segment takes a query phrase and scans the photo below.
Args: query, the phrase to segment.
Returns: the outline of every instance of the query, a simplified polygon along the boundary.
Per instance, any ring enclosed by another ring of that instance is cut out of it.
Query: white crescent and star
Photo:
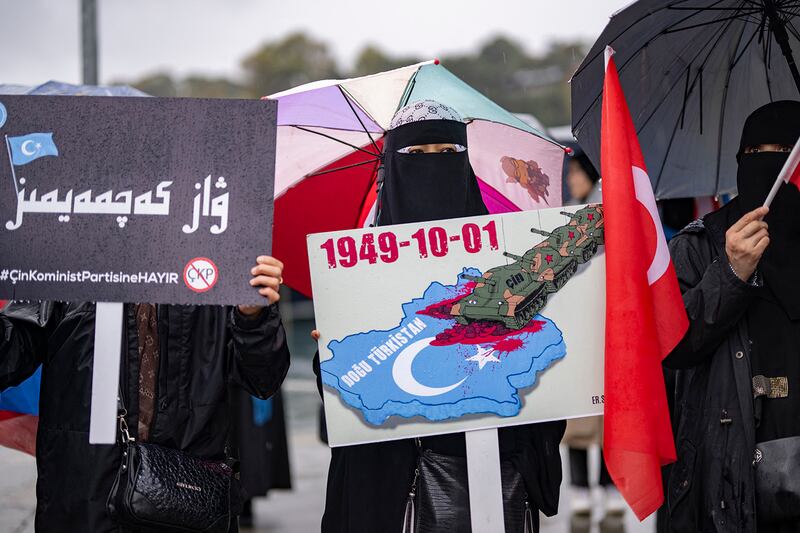
[[[647,272],[648,284],[652,285],[656,281],[661,278],[668,268],[670,263],[670,257],[663,228],[660,221],[651,183],[646,171],[633,165],[632,171],[636,198],[647,210],[652,220],[656,233],[656,249],[652,260]]]
[[[431,387],[421,384],[414,376],[412,372],[412,366],[415,358],[424,348],[428,347],[435,337],[429,337],[415,342],[401,352],[397,357],[394,362],[392,370],[392,375],[395,382],[400,389],[407,393],[415,396],[428,397],[441,395],[453,390],[463,383],[468,378],[465,377],[456,383],[443,387]]]
[[[392,375],[395,382],[400,389],[409,394],[416,396],[428,397],[441,395],[451,391],[461,385],[468,378],[466,377],[451,385],[442,387],[430,387],[419,382],[412,373],[413,362],[420,352],[427,348],[435,338],[430,337],[415,342],[401,352],[395,360],[392,369]],[[497,363],[501,361],[494,355],[495,349],[478,347],[475,354],[465,360],[476,362],[481,370],[488,363]]]
[[[22,153],[26,156],[31,156],[36,154],[41,147],[41,145],[36,143],[32,140],[26,140],[20,145],[20,149]],[[34,144],[34,149],[31,151],[26,147],[31,144]]]

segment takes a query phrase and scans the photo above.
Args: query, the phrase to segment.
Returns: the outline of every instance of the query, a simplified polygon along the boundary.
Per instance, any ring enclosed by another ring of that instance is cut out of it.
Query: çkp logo
[[[184,270],[184,281],[187,287],[193,291],[199,293],[207,292],[216,285],[218,278],[218,269],[214,262],[207,258],[202,257],[198,257],[189,261]]]

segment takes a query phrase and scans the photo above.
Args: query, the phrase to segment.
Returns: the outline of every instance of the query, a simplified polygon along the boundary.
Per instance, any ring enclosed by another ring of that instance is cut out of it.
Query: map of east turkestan
[[[472,290],[475,284],[461,276],[482,276],[476,268],[465,268],[453,286],[433,282],[420,297],[402,305],[404,317],[395,327],[350,335],[327,345],[334,357],[321,363],[322,383],[337,390],[344,402],[361,413],[368,424],[381,426],[392,416],[407,418],[419,416],[432,421],[453,419],[472,414],[493,414],[504,417],[517,416],[522,406],[520,391],[535,386],[538,375],[567,354],[561,330],[550,320],[538,314],[522,329],[508,329],[500,323],[476,322],[466,325],[458,324],[448,311],[453,304]]]

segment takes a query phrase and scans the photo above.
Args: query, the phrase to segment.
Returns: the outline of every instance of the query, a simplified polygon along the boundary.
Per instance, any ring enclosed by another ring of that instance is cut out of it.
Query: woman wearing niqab
[[[428,100],[412,103],[396,112],[385,139],[383,180],[377,211],[377,225],[382,226],[489,214],[468,157],[466,124],[456,111],[438,102]],[[322,533],[402,533],[408,498],[418,461],[418,449],[414,438],[361,445],[332,448]],[[509,461],[522,476],[534,520],[534,531],[538,531],[538,510],[552,516],[557,511],[561,472],[558,444],[564,432],[565,422],[554,422],[499,429],[501,459]],[[443,455],[464,458],[466,454],[463,433],[420,438],[422,448]],[[469,518],[465,502],[452,502],[451,514]],[[321,393],[318,353],[314,362]],[[420,528],[416,533],[430,533]]]
[[[745,121],[738,153],[737,197],[722,208],[687,226],[669,243],[690,323],[689,331],[664,363],[677,370],[674,423],[678,461],[671,468],[668,491],[669,531],[800,532],[800,190],[789,184],[782,185],[767,212],[761,208],[800,134],[800,101],[777,101],[756,109]],[[731,251],[746,245],[745,261]]]

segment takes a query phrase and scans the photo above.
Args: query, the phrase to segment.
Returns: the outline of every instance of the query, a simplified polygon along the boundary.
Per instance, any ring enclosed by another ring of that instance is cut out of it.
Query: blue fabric
[[[254,425],[259,426],[263,426],[271,420],[273,415],[273,403],[272,398],[264,400],[256,398],[251,396],[252,401],[253,421]]]
[[[41,377],[41,366],[32,376],[18,386],[9,388],[4,391],[0,392],[0,410],[10,411],[23,414],[38,415],[39,411],[39,396]]]

